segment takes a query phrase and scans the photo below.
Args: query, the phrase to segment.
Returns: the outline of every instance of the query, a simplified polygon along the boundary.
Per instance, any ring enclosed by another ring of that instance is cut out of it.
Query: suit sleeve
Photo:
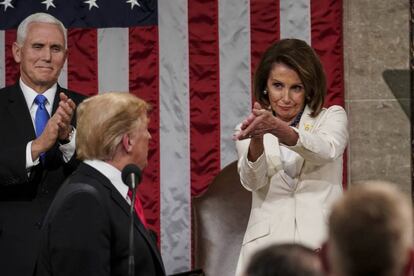
[[[347,118],[345,110],[339,106],[332,106],[324,113],[320,119],[320,124],[314,132],[310,132],[303,130],[297,130],[299,137],[297,144],[288,148],[296,152],[300,155],[307,161],[311,162],[318,165],[323,165],[332,161],[342,156],[348,141]]]
[[[62,205],[57,211],[52,221],[48,226],[48,249],[50,260],[50,266],[52,271],[51,275],[70,276],[74,275],[81,276],[110,275],[110,244],[109,231],[110,224],[102,202],[95,195],[83,191],[72,195],[64,201]]]
[[[249,191],[253,191],[261,188],[269,184],[269,178],[267,175],[267,163],[266,158],[264,153],[254,162],[249,161],[247,157],[250,143],[250,139],[245,139],[236,141],[236,147],[238,155],[238,171],[240,176],[240,180],[243,187]],[[235,129],[236,132],[241,130],[239,124]]]
[[[26,168],[26,147],[27,143],[21,143],[20,145],[6,146],[2,146],[0,156],[0,185],[8,186],[13,185],[24,183],[28,181],[28,176]]]

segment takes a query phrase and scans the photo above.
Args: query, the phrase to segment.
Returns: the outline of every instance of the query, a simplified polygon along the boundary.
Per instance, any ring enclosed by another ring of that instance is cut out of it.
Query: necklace
[[[296,127],[298,124],[303,114],[304,110],[303,108],[296,116],[295,118],[289,126],[292,127]],[[275,111],[273,110],[272,109],[272,113],[276,118],[277,116],[277,115]]]
[[[288,126],[292,127],[296,127],[298,124],[303,114],[303,111],[305,110],[301,110],[297,115],[290,125]]]

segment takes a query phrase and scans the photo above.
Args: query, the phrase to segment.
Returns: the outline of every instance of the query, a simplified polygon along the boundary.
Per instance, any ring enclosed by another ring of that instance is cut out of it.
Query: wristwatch
[[[68,136],[67,139],[61,140],[59,140],[59,142],[62,146],[63,145],[70,143],[73,137],[74,133],[74,128],[75,127],[71,126],[71,131],[70,131]]]

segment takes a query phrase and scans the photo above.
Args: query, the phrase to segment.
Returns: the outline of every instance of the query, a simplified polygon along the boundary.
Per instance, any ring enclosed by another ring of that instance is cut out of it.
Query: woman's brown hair
[[[303,84],[305,89],[305,103],[309,106],[312,111],[311,116],[314,117],[319,114],[323,107],[326,94],[326,76],[319,58],[312,48],[304,41],[297,39],[282,39],[269,47],[263,55],[255,73],[254,82],[254,93],[257,101],[264,106],[269,106],[269,102],[268,95],[263,92],[266,88],[270,72],[275,64],[280,63],[284,64],[292,69],[297,73]]]

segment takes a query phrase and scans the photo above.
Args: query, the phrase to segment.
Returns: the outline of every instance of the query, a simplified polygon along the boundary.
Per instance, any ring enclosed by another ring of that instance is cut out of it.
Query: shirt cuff
[[[249,161],[246,154],[246,162],[249,168],[255,170],[256,170],[262,166],[265,162],[265,153],[263,150],[263,153],[258,157],[256,161]]]
[[[296,144],[292,146],[290,146],[280,143],[284,146],[292,150],[296,149],[297,148],[303,147],[303,145],[301,141],[301,133],[300,133],[298,128],[294,127],[290,127],[298,134],[298,139]]]
[[[33,141],[29,141],[26,147],[26,169],[30,169],[30,168],[39,164],[39,156],[36,160],[32,160],[31,148],[32,144]]]
[[[59,146],[59,149],[62,153],[64,162],[69,162],[69,161],[73,156],[75,153],[76,145],[75,140],[76,142],[76,130],[77,129],[73,128],[73,135],[71,135],[70,140],[70,142]]]

